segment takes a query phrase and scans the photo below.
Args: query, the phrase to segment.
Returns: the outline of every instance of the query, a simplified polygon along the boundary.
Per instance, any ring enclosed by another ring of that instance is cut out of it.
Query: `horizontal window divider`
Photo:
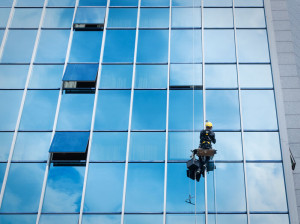
[[[159,27],[161,28],[153,27],[139,27],[139,30],[169,30],[169,28],[167,27]]]
[[[109,8],[138,8],[138,6],[109,6]]]
[[[170,86],[169,89],[172,90],[203,90],[203,86],[201,85],[196,85],[184,86],[180,86],[176,85],[178,86]]]
[[[128,163],[165,163],[165,160],[146,160],[148,161],[144,160],[138,161],[139,160],[133,161],[135,160],[129,160]]]
[[[7,163],[7,159],[6,161],[2,160],[4,161],[0,161],[0,164],[6,164]]]
[[[169,64],[174,65],[183,65],[190,64],[188,65],[192,64],[190,65],[194,64],[198,64],[202,65],[202,62],[193,62],[195,63],[191,62],[187,62],[183,63],[177,62],[173,62]]]
[[[271,63],[269,62],[239,62],[239,65],[251,65],[255,64],[266,65],[271,65]]]
[[[236,62],[205,62],[205,65],[236,65]]]
[[[234,30],[234,28],[232,27],[204,27],[204,30]]]
[[[169,132],[199,132],[203,130],[201,129],[202,130],[198,129],[192,130],[193,129],[185,130],[187,129],[183,130],[179,130],[169,129]],[[215,129],[212,131],[217,132],[241,132],[241,130],[239,129],[232,130],[226,129]]]
[[[6,27],[0,27],[0,31],[1,30],[5,31]]]
[[[47,161],[48,160],[36,160],[38,161],[30,160],[12,160],[11,163],[19,163],[17,164],[22,163],[45,163],[46,165]]]
[[[30,65],[30,63],[20,63],[16,62],[16,63],[11,62],[9,63],[0,63],[0,65]]]
[[[106,8],[106,6],[82,6],[78,5],[77,9],[82,8]]]
[[[134,89],[134,91],[150,91],[148,90],[155,91],[165,91],[168,89],[166,88],[164,89]]]
[[[74,214],[75,215],[79,215],[79,212],[41,212],[41,215],[62,215],[67,214],[65,215],[70,215]]]
[[[28,88],[28,90],[60,90],[60,88]]]
[[[136,30],[136,28],[134,27],[107,27],[106,30]]]
[[[143,8],[170,8],[170,6],[141,6],[140,8],[142,9]]]
[[[167,131],[165,130],[131,130],[131,132],[159,132],[164,133]]]
[[[99,88],[99,90],[127,90],[127,91],[132,89],[130,88]]]
[[[196,30],[200,30],[203,28],[199,27],[193,27],[195,28],[191,27],[171,27],[171,30],[191,30],[191,31]]]
[[[272,87],[252,87],[254,88],[250,87],[243,87],[239,89],[244,90],[274,90],[274,88]]]
[[[279,132],[279,130],[277,129],[268,129],[270,130],[262,129],[253,129],[251,130],[247,129],[242,130],[245,132]]]
[[[288,211],[250,211],[250,214],[267,214],[265,215],[270,214],[288,214]]]
[[[25,8],[23,9],[28,8],[41,8],[42,10],[43,6],[16,6],[13,8]]]
[[[247,214],[247,212],[245,211],[230,211],[232,212],[220,211],[215,212],[211,211],[208,211],[208,214],[216,214],[214,215],[223,214]]]
[[[60,28],[56,28],[54,27],[50,28],[42,27],[41,30],[71,30],[71,27],[67,28],[68,27]]]
[[[265,27],[236,27],[237,30],[264,30],[267,28]]]
[[[33,132],[50,132],[50,133],[54,130],[20,130],[19,128],[18,132],[28,132],[26,133]]]
[[[231,6],[206,6],[202,7],[205,9],[206,8],[213,8],[211,9],[216,8],[234,8]]]
[[[13,28],[10,27],[7,29],[12,30],[36,30],[37,32],[38,28],[20,28],[22,27],[18,28]]]
[[[13,90],[11,91],[16,90],[24,90],[24,88],[8,88],[10,89],[6,88],[0,88],[0,90]]]
[[[167,90],[167,88],[136,88],[133,90]]]
[[[196,6],[190,5],[192,6],[172,6],[172,8],[199,8],[200,10],[201,6]]]
[[[263,9],[265,7],[263,6],[235,6],[235,8],[259,8]]]
[[[238,90],[238,87],[229,88],[223,87],[207,87],[206,90]]]
[[[100,65],[133,65],[133,62],[104,62]]]
[[[280,160],[246,160],[246,163],[281,163],[284,161]]]
[[[8,131],[4,130],[1,130],[0,133],[3,132],[12,132],[13,134],[14,130],[6,130]]]
[[[177,215],[184,214],[188,214],[195,215],[195,212],[168,212],[167,210],[166,214],[175,214],[173,215],[179,214]],[[196,214],[205,214],[205,211],[197,211]]]
[[[57,130],[57,128],[55,132],[90,132],[90,130]]]
[[[120,161],[103,161],[105,160],[101,161],[90,160],[89,163],[126,163],[126,160]]]
[[[119,215],[122,213],[120,212],[83,212],[83,215]]]
[[[46,8],[53,8],[57,9],[66,8],[76,8],[73,6],[46,6]]]
[[[136,65],[168,65],[168,63],[167,62],[163,62],[159,63],[155,62],[151,63],[137,62]]]
[[[148,215],[146,214],[160,215],[164,213],[162,212],[124,212],[125,216],[127,213],[127,215],[131,215],[132,213],[132,215],[137,214],[143,214]]]
[[[76,65],[74,64],[79,65],[97,65],[100,63],[94,62],[70,62],[66,63],[69,64]]]
[[[94,130],[94,132],[128,132],[128,130]]]
[[[243,160],[210,160],[209,163],[243,163]],[[191,159],[189,158],[185,159],[187,160],[182,159],[180,160],[176,160],[168,159],[168,163],[185,163],[189,160]]]
[[[39,212],[7,212],[3,213],[5,212],[0,212],[0,215],[35,215]]]
[[[33,65],[64,65],[64,63],[42,63],[34,62]]]

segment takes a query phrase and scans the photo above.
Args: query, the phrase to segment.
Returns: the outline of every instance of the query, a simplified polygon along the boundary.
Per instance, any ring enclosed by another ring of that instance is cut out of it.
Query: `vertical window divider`
[[[22,115],[23,110],[24,108],[27,91],[31,75],[32,74],[33,64],[35,58],[40,37],[42,24],[44,19],[46,8],[46,7],[48,0],[45,0],[38,29],[36,36],[35,43],[32,54],[28,71],[25,85],[23,93],[19,111],[17,120],[11,145],[9,155],[5,172],[4,176],[1,190],[0,195],[0,208],[2,205],[3,199],[7,181],[8,175],[10,168],[12,158],[18,132]],[[16,0],[14,0],[5,32],[5,36],[2,42],[0,56],[1,58],[2,56],[5,42],[6,42],[8,30],[8,26],[10,26],[14,12],[15,8]]]
[[[108,20],[109,10],[110,0],[107,0],[106,10],[105,17],[104,26],[103,30],[100,56],[99,63],[99,67],[97,77],[96,87],[95,94],[93,111],[91,125],[89,140],[89,142],[87,152],[86,164],[84,180],[83,185],[82,195],[80,208],[79,219],[78,224],[81,224],[82,222],[85,197],[86,189],[88,175],[90,156],[91,147],[92,143],[93,135],[95,121],[98,98],[100,82],[102,67],[103,58],[105,45],[107,25],[108,24]]]
[[[125,203],[126,199],[127,175],[128,177],[128,166],[129,156],[130,144],[131,128],[132,120],[133,102],[134,94],[135,78],[136,72],[137,52],[138,42],[139,32],[140,16],[141,0],[138,0],[138,4],[137,23],[136,28],[135,45],[134,54],[133,69],[132,82],[131,91],[130,108],[129,115],[128,134],[127,138],[126,155],[125,170],[124,177],[123,194],[122,205],[121,220],[121,224],[125,224],[124,223]]]
[[[45,171],[44,177],[41,194],[38,211],[37,215],[36,224],[38,224],[41,216],[42,209],[45,193],[50,165],[51,158],[51,154],[49,154]],[[60,108],[61,100],[63,92],[63,87],[61,84],[56,111],[54,121],[52,132],[51,141],[51,143],[53,139],[56,131],[57,122],[58,120],[58,116]],[[65,71],[67,66],[67,64],[70,54],[71,45],[73,37],[74,30],[73,26],[72,26],[70,32],[69,40],[67,50],[62,76],[63,77]],[[72,24],[74,22],[78,5],[79,4],[79,0],[76,0],[74,10],[72,21]],[[44,0],[47,1],[48,3],[48,0]]]
[[[243,165],[244,176],[245,192],[246,209],[247,217],[247,223],[250,224],[250,216],[248,200],[247,178],[246,161],[244,149],[244,132],[243,123],[242,108],[241,89],[240,85],[239,68],[239,59],[238,50],[237,39],[236,26],[235,7],[235,0],[233,0],[232,10],[233,14],[234,35],[235,43],[236,62],[237,76],[238,87],[239,107],[240,116],[241,136],[242,145]]]

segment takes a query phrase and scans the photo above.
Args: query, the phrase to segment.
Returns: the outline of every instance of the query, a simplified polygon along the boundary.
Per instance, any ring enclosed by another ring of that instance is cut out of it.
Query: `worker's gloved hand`
[[[193,152],[193,154],[197,154],[197,149],[194,149]]]

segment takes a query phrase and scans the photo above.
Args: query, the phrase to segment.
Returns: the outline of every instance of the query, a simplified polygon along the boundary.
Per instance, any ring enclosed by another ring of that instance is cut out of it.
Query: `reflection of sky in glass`
[[[70,28],[72,24],[72,22],[74,10],[73,8],[47,8],[43,24],[43,27],[48,28]]]
[[[251,214],[250,217],[250,222],[256,224],[289,224],[289,218],[287,214]]]
[[[7,164],[5,163],[0,163],[0,186],[2,186],[3,180],[3,179],[5,172]]]
[[[121,215],[83,215],[83,217],[82,224],[97,224],[101,223],[110,224],[120,224],[121,222]]]
[[[4,32],[4,30],[0,30],[0,41],[1,43],[3,38]]]
[[[195,216],[194,214],[167,214],[166,219],[166,223],[169,224],[180,224],[195,223]],[[196,223],[201,224],[205,224],[205,215],[203,214],[198,214],[196,218],[197,220],[197,222]]]
[[[28,72],[29,66],[27,65],[0,65],[0,88],[6,89],[15,88],[24,88]]]
[[[136,27],[137,19],[137,8],[110,8],[109,11],[108,23],[108,27]]]
[[[202,65],[200,64],[171,64],[170,69],[170,86],[185,86],[198,85],[202,85]]]
[[[131,88],[132,82],[133,65],[103,65],[102,68],[100,84],[100,88],[103,89],[115,89],[113,88],[122,89]]]
[[[219,224],[247,224],[247,215],[241,214],[217,214],[217,222]],[[208,220],[210,220],[213,222],[208,222],[212,224],[216,222],[212,221],[215,217],[216,215],[208,215]]]
[[[262,8],[236,8],[235,11],[236,23],[236,27],[239,28],[263,28],[266,26],[265,21],[264,9]]]
[[[75,6],[75,1],[73,0],[48,0],[48,6]]]
[[[217,150],[217,153],[214,158],[216,160],[241,160],[243,159],[242,155],[241,134],[240,132],[216,132],[216,144],[212,147]]]
[[[140,22],[139,27],[144,28],[167,28],[169,25],[169,8],[141,8]]]
[[[162,224],[163,222],[163,216],[161,215],[145,215],[147,214],[139,215],[134,215],[126,214],[124,217],[124,224],[155,224]]]
[[[138,6],[138,1],[140,0],[111,0],[110,2],[110,6]]]
[[[17,8],[14,10],[14,14],[13,19],[11,23],[10,28],[38,28],[40,22],[41,12],[42,14],[42,9],[36,8]]]
[[[193,28],[197,27],[201,27],[201,8],[172,8],[172,27],[180,28],[187,27],[193,27]]]
[[[170,1],[168,0],[141,0],[141,6],[168,6],[170,5]]]
[[[80,0],[79,2],[79,6],[106,6],[107,4],[107,0]]]
[[[265,88],[272,88],[273,86],[272,76],[271,69],[270,65],[239,65],[239,71],[240,85],[243,89],[243,87],[258,88],[264,87]]]
[[[172,6],[193,6],[191,7],[196,6],[194,7],[198,6],[198,8],[201,4],[201,0],[192,0],[194,1],[188,0],[172,0]]]
[[[125,212],[163,212],[164,190],[164,163],[130,163],[128,166],[128,173],[126,193]]]
[[[26,6],[24,7],[28,6],[26,7],[32,7],[36,6],[43,7],[44,1],[45,0],[17,0],[16,6],[22,7]]]
[[[249,7],[254,6],[263,7],[263,0],[250,0],[252,1],[246,0],[235,0],[235,6],[245,7]]]
[[[204,8],[204,24],[205,28],[233,28],[233,16],[232,9],[230,8]],[[222,2],[221,4],[225,1],[223,0],[224,1],[219,1],[217,2]],[[211,0],[210,0],[206,2],[211,2]]]
[[[135,88],[147,89],[148,88],[167,88],[168,83],[168,69],[167,65],[137,65],[136,67],[135,84]]]
[[[36,214],[34,215],[19,215],[21,214],[16,215],[16,214],[9,215],[3,214],[5,215],[0,215],[0,223],[11,224],[19,223],[26,224],[32,224],[36,222]]]
[[[232,6],[232,0],[221,0],[223,1],[217,0],[204,0],[204,6],[209,7],[228,7]]]
[[[282,163],[271,163],[267,164],[265,163],[261,164],[257,163],[247,163],[247,176],[248,192],[248,196],[250,211],[287,211],[286,197],[285,193],[285,189],[283,176]]]
[[[42,214],[40,219],[39,224],[48,224],[59,223],[63,223],[68,224],[66,223],[75,224],[78,222],[79,216],[78,214],[73,215],[69,214],[70,215],[63,214],[65,215],[53,214]]]
[[[85,198],[84,211],[87,212],[121,212],[122,206],[123,187],[124,179],[123,181],[124,170],[125,166],[124,163],[91,163],[89,166],[88,178],[87,179],[87,185]]]
[[[14,133],[10,132],[0,132],[0,161],[5,161],[9,158],[8,157],[10,151],[10,148],[13,136]]]
[[[10,12],[11,9],[9,8],[1,8],[0,11],[0,27],[6,27],[8,19]],[[1,2],[0,5],[1,7]]]
[[[237,86],[237,74],[236,65],[216,64],[212,65],[209,64],[205,65],[205,74],[206,88],[236,88]]]

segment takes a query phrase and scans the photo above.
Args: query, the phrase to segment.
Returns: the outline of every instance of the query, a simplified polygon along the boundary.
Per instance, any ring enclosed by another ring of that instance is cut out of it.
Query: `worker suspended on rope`
[[[214,144],[216,143],[215,134],[212,130],[212,126],[213,127],[211,122],[206,122],[206,126],[205,124],[206,129],[202,130],[200,133],[200,141],[199,148],[204,149],[212,149],[212,141]]]

